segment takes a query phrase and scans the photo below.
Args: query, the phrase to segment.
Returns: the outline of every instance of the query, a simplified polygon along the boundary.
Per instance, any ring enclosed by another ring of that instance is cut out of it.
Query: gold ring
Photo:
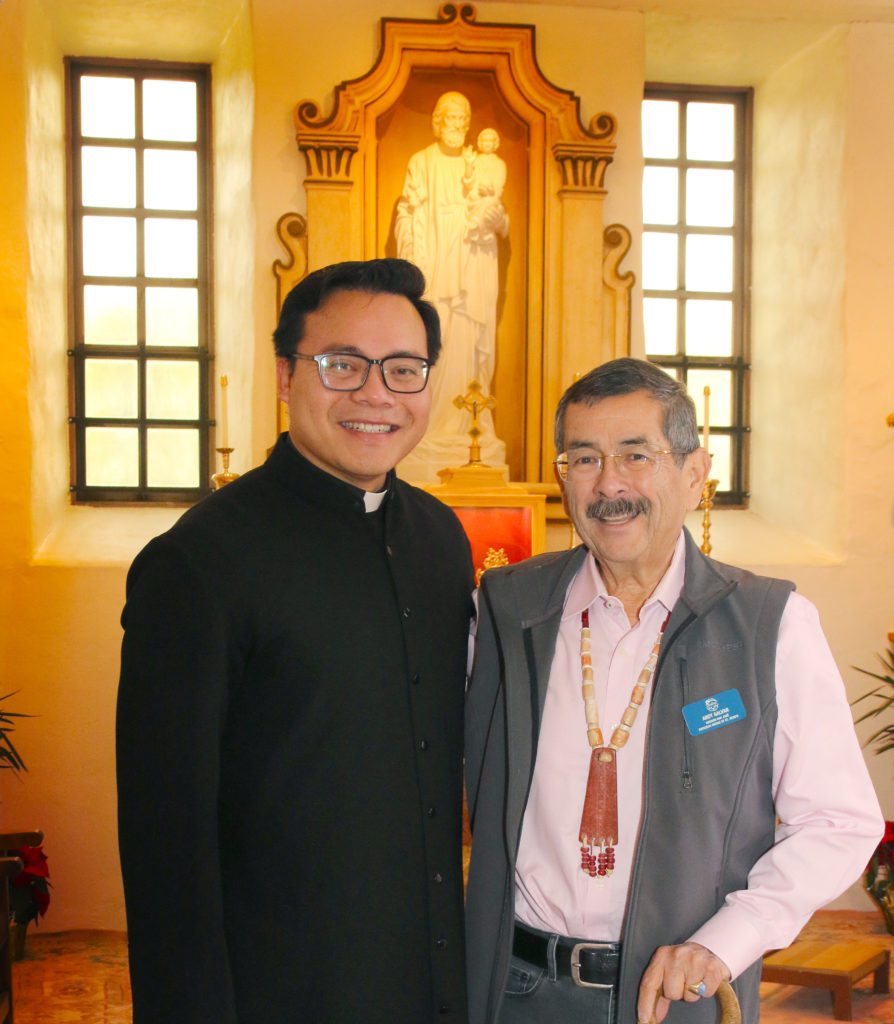
[[[704,996],[706,991],[706,986],[703,980],[701,983],[687,985],[687,990],[700,997]]]

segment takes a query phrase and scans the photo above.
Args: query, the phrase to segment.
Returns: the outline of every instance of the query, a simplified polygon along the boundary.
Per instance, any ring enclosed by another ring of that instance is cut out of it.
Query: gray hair
[[[554,435],[557,454],[563,452],[565,447],[564,426],[565,413],[569,405],[580,404],[591,406],[606,398],[643,391],[663,406],[662,427],[670,446],[675,452],[690,453],[699,447],[695,404],[684,385],[653,364],[643,360],[624,357],[600,365],[572,384],[561,397],[555,415]],[[676,455],[675,460],[681,465],[686,455]]]

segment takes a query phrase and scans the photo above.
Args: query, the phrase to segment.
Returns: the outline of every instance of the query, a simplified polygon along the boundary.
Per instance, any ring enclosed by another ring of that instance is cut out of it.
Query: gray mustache
[[[649,500],[645,498],[641,498],[636,501],[624,498],[608,499],[603,498],[588,504],[586,508],[586,516],[591,519],[648,513],[651,507]]]

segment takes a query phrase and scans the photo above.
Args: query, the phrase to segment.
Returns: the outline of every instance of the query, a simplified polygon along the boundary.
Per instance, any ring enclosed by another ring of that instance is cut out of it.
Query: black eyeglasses
[[[380,368],[385,386],[392,392],[408,394],[420,392],[425,389],[431,364],[428,359],[412,356],[391,356],[380,359],[371,359],[357,354],[336,352],[313,355],[294,353],[292,358],[316,362],[322,384],[327,389],[339,391],[357,391],[365,385],[372,365],[376,365]]]

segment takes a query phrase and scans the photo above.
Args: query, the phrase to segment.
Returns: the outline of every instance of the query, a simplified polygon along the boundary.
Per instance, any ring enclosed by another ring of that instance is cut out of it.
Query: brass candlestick
[[[465,409],[471,413],[472,419],[472,425],[468,432],[472,440],[469,451],[471,456],[467,465],[481,465],[481,458],[480,445],[478,440],[482,433],[479,423],[479,414],[486,409],[493,410],[497,404],[493,396],[483,394],[480,383],[474,379],[469,385],[469,390],[465,396],[456,395],[452,403],[459,409]]]
[[[714,479],[709,479],[705,483],[700,504],[703,510],[703,538],[701,549],[705,555],[709,555],[712,549],[710,541],[710,511],[713,506],[713,501],[719,481]]]
[[[212,476],[212,481],[216,490],[238,478],[240,474],[229,471],[229,462],[230,456],[234,450],[232,447],[220,447],[215,450],[221,454],[223,463],[223,471]]]

